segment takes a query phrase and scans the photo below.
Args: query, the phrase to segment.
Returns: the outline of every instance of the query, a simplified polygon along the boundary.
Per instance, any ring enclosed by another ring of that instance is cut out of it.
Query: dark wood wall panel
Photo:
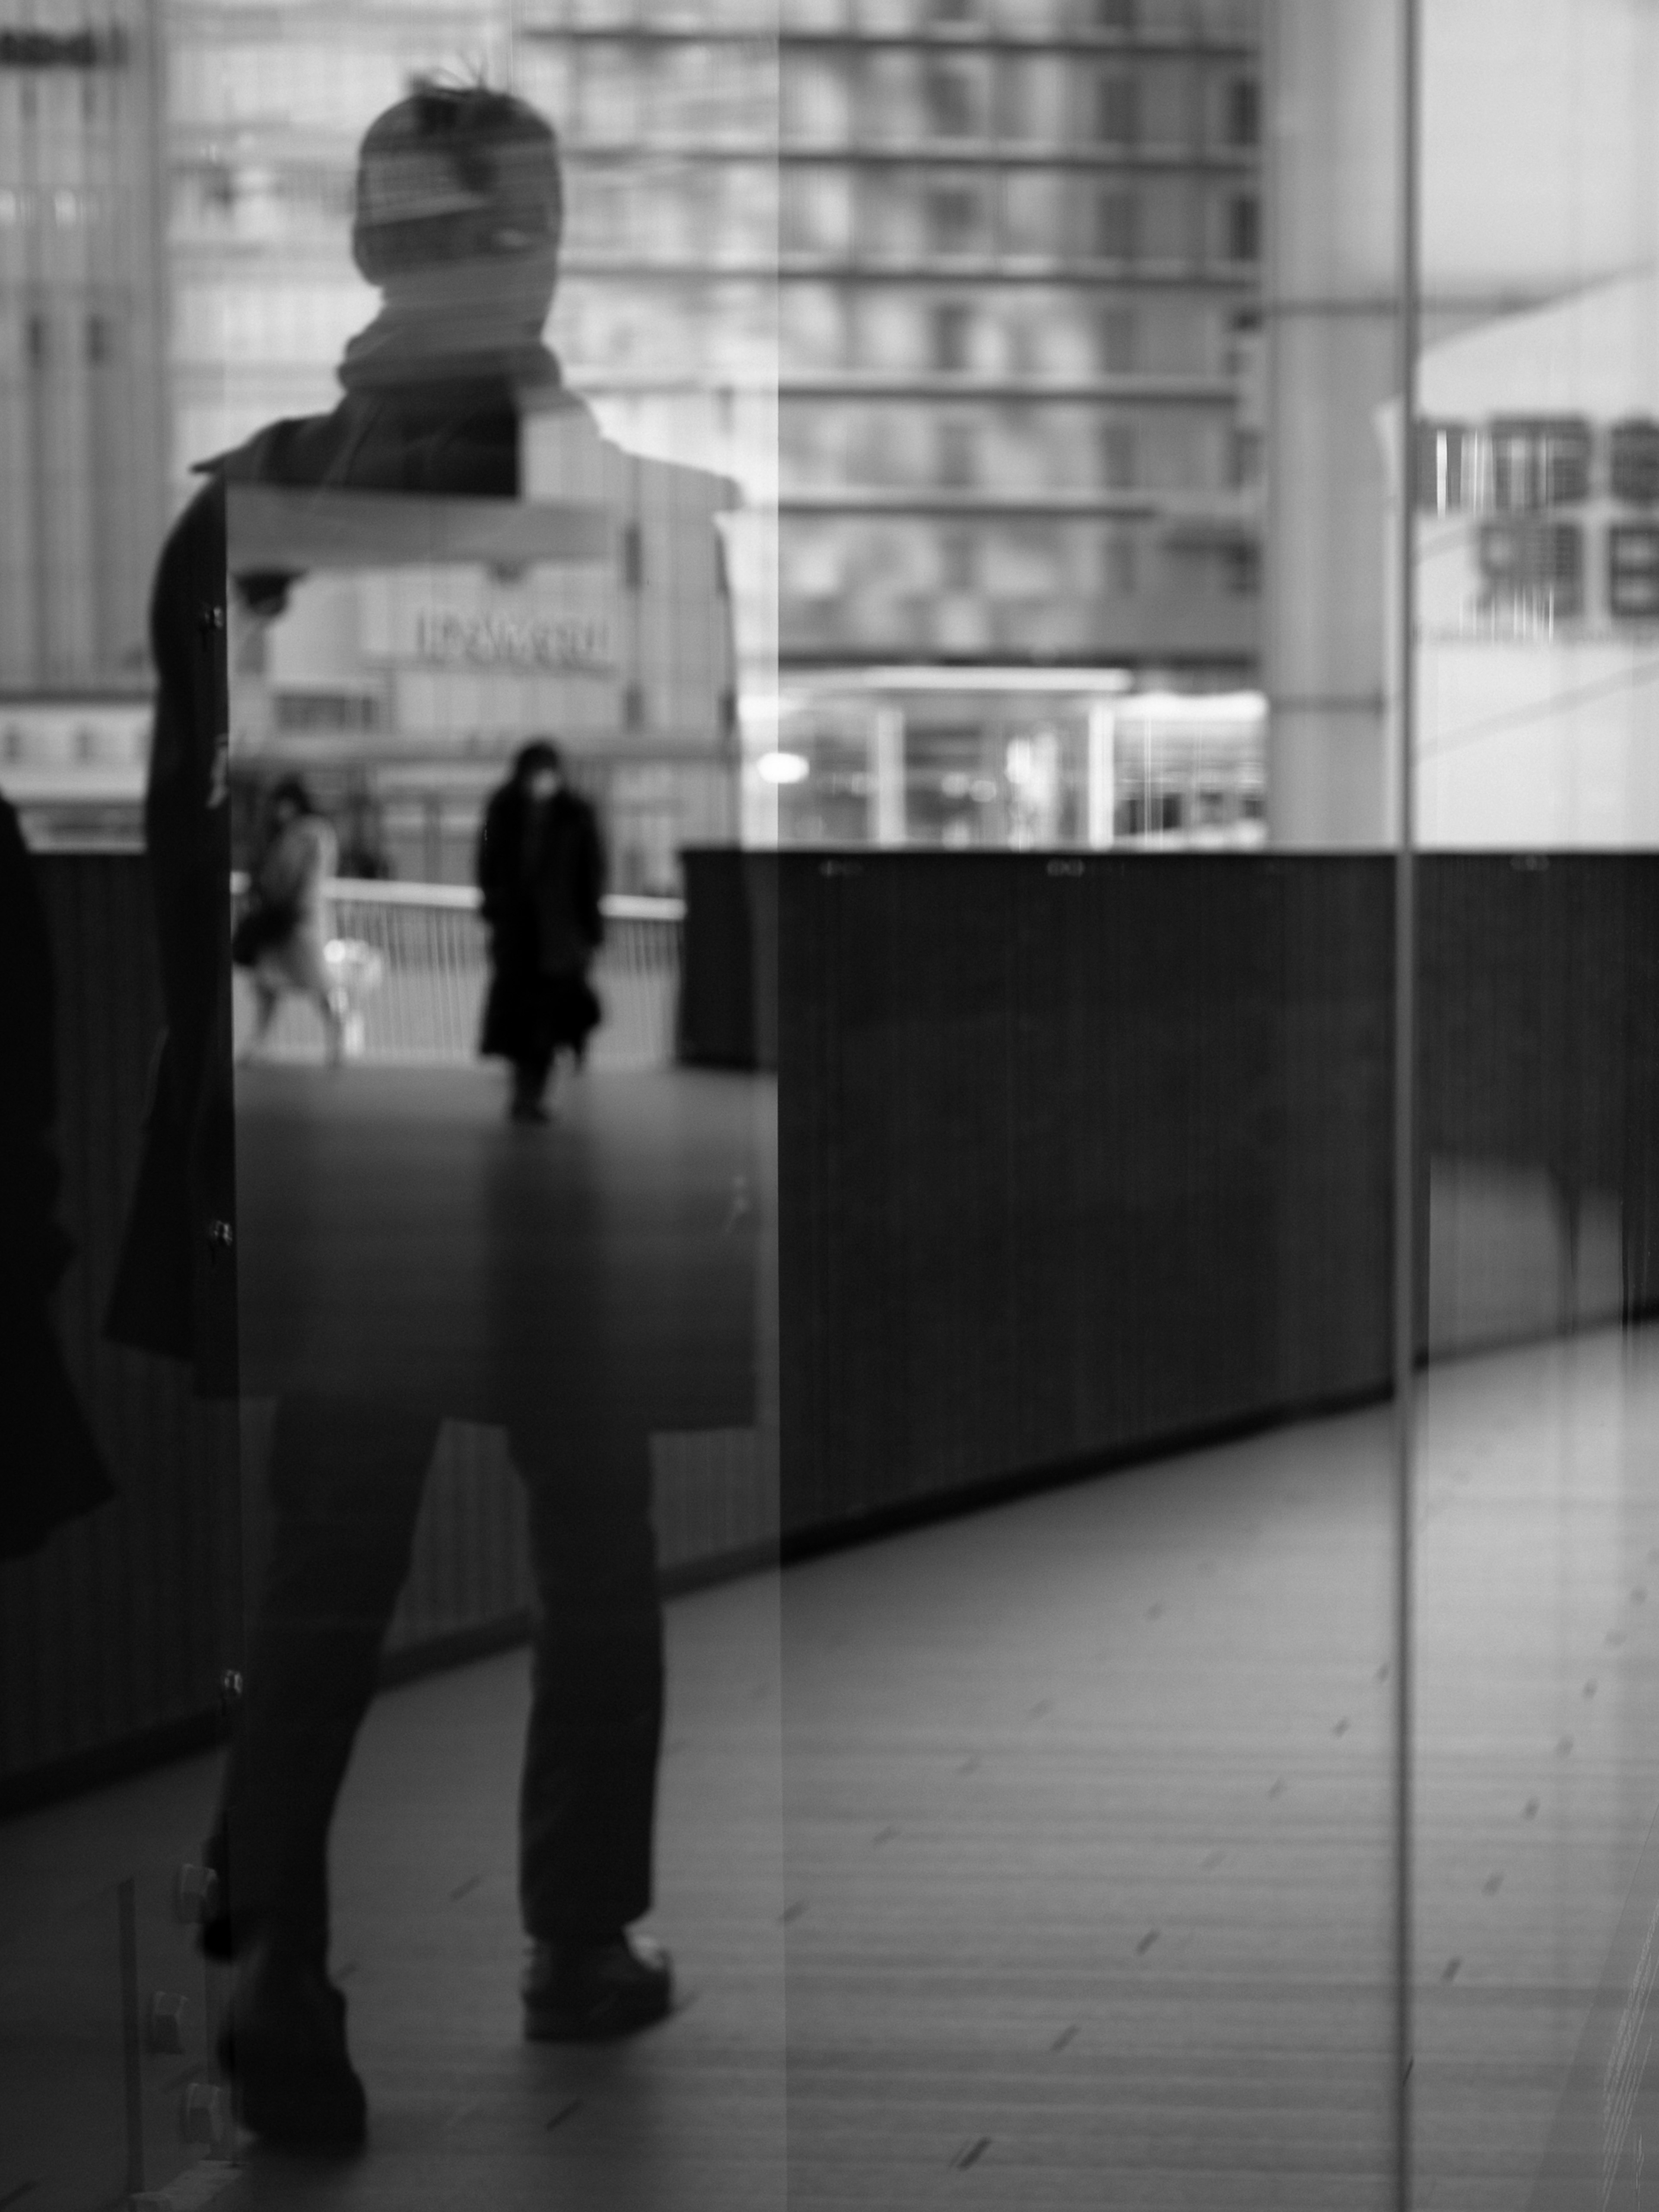
[[[1570,1224],[1585,1197],[1617,1200],[1622,1224],[1626,1311],[1650,1315],[1659,1302],[1659,857],[1582,854],[1435,857],[1421,869],[1422,1152],[1425,1158],[1474,1158],[1546,1176]]]
[[[1632,1306],[1645,1314],[1659,1309],[1659,865],[1650,860],[1627,871],[1625,884],[1625,1081],[1621,1184],[1624,1199],[1626,1296]]]
[[[1392,883],[1389,863],[1367,858],[1301,856],[1261,860],[1272,940],[1267,1018],[1272,1042],[1269,1112],[1261,1122],[1261,1159],[1273,1194],[1272,1264],[1257,1285],[1273,1346],[1266,1407],[1310,1406],[1350,1398],[1373,1388],[1389,1340],[1393,1029]]]
[[[686,902],[678,999],[677,1056],[685,1065],[775,1070],[777,1065],[777,855],[727,846],[687,848],[680,855]]]
[[[1120,1454],[1385,1390],[1389,1373],[1394,873],[1389,856],[799,854],[779,859],[784,1527],[799,1533],[993,1480]],[[1659,976],[1659,862],[1643,855],[1438,855],[1419,863],[1419,1217],[1425,1224],[1431,1158],[1533,1170],[1571,1208],[1580,1193],[1617,1199],[1625,1230],[1628,1307],[1649,1309],[1659,1287],[1659,1083],[1653,1031]]]
[[[1640,860],[1587,855],[1465,855],[1427,860],[1420,868],[1424,1149],[1547,1168],[1567,1186],[1616,1188],[1625,1170],[1625,1094],[1632,1026],[1641,1010],[1632,1000],[1632,915],[1639,915],[1651,865]]]
[[[1382,1390],[1389,1376],[1393,869],[1387,857],[905,854],[747,856],[714,890],[747,942],[730,973],[704,968],[725,1046],[780,1060],[780,1347],[784,1534],[821,1534],[893,1508]],[[65,1218],[80,1248],[58,1304],[62,1340],[122,1495],[30,1560],[0,1568],[0,1787],[213,1711],[242,1615],[235,1413],[196,1401],[184,1370],[106,1346],[100,1328],[136,1151],[158,1000],[139,860],[63,857],[40,863],[58,964]],[[1659,1300],[1659,860],[1642,856],[1432,856],[1419,866],[1422,1155],[1512,1166],[1620,1205],[1631,1307]],[[394,1644],[404,1655],[523,1606],[514,1481],[491,1436],[447,1434]],[[772,1533],[770,1460],[738,1432],[663,1442],[665,1558],[679,1571],[708,1544]]]
[[[1263,866],[1221,856],[1179,861],[912,855],[782,861],[780,987],[786,1525],[798,1528],[1000,1474],[1134,1446],[1367,1386],[1386,1350],[1389,880],[1385,871],[1348,863]]]
[[[677,1007],[677,1055],[684,1065],[750,1068],[757,1064],[755,953],[743,853],[733,848],[694,848],[679,856],[686,902]]]

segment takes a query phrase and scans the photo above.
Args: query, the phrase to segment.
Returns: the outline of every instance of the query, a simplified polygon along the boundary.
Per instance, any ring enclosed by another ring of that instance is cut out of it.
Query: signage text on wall
[[[610,623],[601,615],[579,613],[519,615],[496,611],[473,611],[426,605],[415,611],[414,647],[416,659],[429,663],[520,669],[608,670],[615,660]]]
[[[53,33],[32,27],[0,27],[0,69],[94,68],[102,65],[118,65],[127,58],[125,36],[118,27],[102,33],[88,28],[69,33]]]
[[[1522,629],[1583,623],[1592,615],[1590,575],[1595,549],[1599,543],[1599,609],[1613,629],[1659,624],[1659,422],[1635,416],[1601,426],[1577,415],[1498,416],[1480,425],[1452,421],[1422,421],[1414,441],[1413,489],[1419,514],[1470,518],[1475,580],[1466,612]]]

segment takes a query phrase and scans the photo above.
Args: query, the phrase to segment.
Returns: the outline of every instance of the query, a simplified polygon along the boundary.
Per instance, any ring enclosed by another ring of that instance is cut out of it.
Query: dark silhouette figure
[[[492,980],[483,1017],[481,1052],[508,1060],[514,1073],[509,1114],[521,1122],[548,1119],[544,1097],[558,1050],[566,1048],[580,1066],[601,1011],[587,975],[603,935],[604,852],[593,810],[567,784],[558,749],[545,740],[533,740],[520,750],[510,780],[491,797],[477,843],[477,873],[490,938]]]
[[[383,843],[371,798],[360,773],[350,777],[345,796],[337,871],[342,878],[358,880],[388,880],[395,873]]]
[[[327,1832],[407,1563],[428,1462],[446,1413],[505,1426],[527,1489],[539,1608],[520,1817],[520,1897],[532,1953],[524,1984],[526,2033],[535,2038],[591,2038],[642,2026],[669,2009],[672,1975],[661,1951],[627,1931],[649,1907],[654,1787],[662,1711],[662,1631],[645,1427],[624,1406],[635,1301],[610,1299],[602,1348],[581,1334],[594,1303],[574,1276],[583,1242],[563,1220],[526,1264],[485,1255],[481,1322],[449,1285],[412,1280],[383,1257],[398,1224],[378,1217],[356,1243],[347,1218],[373,1182],[336,1164],[334,1213],[305,1246],[318,1179],[298,1175],[268,1206],[272,1243],[240,1240],[253,1256],[239,1291],[248,1318],[238,1352],[234,1133],[228,1032],[228,811],[218,733],[226,728],[222,613],[227,484],[252,483],[510,500],[518,494],[520,418],[530,409],[568,410],[599,436],[539,337],[554,292],[561,206],[555,137],[534,111],[501,94],[422,88],[374,123],[362,148],[353,251],[386,304],[342,364],[345,398],[331,415],[276,423],[222,460],[172,532],[159,564],[151,622],[160,685],[146,815],[167,990],[168,1033],[109,1328],[120,1340],[192,1359],[203,1390],[235,1391],[275,1397],[270,1549],[213,1850],[223,1881],[205,1944],[242,1966],[224,2051],[246,2124],[270,2140],[349,2150],[364,2139],[366,2099],[346,2050],[344,1997],[328,1980]],[[570,1027],[539,981],[597,941],[598,843],[584,811],[555,797],[515,848],[536,918],[535,1056]],[[371,1146],[377,1166],[396,1133],[352,1122],[355,1093],[336,1092],[331,1142]],[[454,1199],[411,1161],[398,1203],[441,1210]],[[273,1171],[257,1120],[245,1127],[244,1187]],[[525,1174],[550,1161],[540,1147],[515,1154]],[[687,473],[647,462],[665,483]]]
[[[57,1104],[52,964],[46,918],[15,813],[0,797],[0,1036],[5,1039],[5,1075],[0,1085],[0,1559],[21,1557],[40,1548],[56,1528],[112,1498],[113,1488],[64,1366],[51,1319],[50,1299],[76,1249],[57,1217],[60,1171],[52,1140]]]

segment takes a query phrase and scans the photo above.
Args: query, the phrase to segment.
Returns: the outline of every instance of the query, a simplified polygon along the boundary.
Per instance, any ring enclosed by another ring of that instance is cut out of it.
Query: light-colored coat
[[[301,815],[289,823],[270,843],[256,870],[256,887],[264,902],[288,908],[295,916],[292,929],[262,949],[254,969],[255,980],[272,989],[298,991],[313,998],[328,994],[331,984],[324,955],[331,927],[325,886],[337,871],[337,841],[331,825],[319,815]]]

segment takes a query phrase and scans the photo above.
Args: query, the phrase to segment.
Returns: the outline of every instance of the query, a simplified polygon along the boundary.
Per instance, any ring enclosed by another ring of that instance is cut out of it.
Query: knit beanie
[[[457,260],[556,248],[562,227],[562,199],[556,137],[550,125],[526,102],[483,86],[451,87],[417,78],[407,97],[384,112],[368,129],[360,149],[353,233],[353,253],[363,274],[377,284],[398,273]]]

